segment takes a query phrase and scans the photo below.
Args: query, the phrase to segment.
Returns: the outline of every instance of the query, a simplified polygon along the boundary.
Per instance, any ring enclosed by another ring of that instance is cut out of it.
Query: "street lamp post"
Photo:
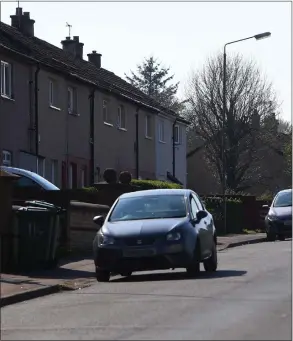
[[[227,111],[226,100],[226,83],[227,79],[226,60],[226,46],[235,43],[255,38],[253,39],[259,40],[267,38],[271,36],[271,32],[267,32],[259,34],[227,43],[224,45],[223,66],[223,101],[222,134],[222,173],[222,184],[223,206],[224,229],[225,234],[226,232],[226,173],[225,146],[225,131]]]

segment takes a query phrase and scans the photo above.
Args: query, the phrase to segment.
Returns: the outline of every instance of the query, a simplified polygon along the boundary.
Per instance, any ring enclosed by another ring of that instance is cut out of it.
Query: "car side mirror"
[[[102,216],[96,216],[93,218],[93,222],[98,225],[101,226],[103,225],[104,221],[104,217]]]
[[[262,208],[269,208],[269,205],[262,205]]]
[[[199,221],[207,217],[208,215],[209,214],[205,211],[201,210],[197,212],[196,216],[198,221]]]

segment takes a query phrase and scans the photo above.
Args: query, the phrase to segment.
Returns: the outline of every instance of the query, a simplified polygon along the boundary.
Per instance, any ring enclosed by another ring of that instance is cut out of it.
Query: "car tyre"
[[[204,267],[205,271],[210,272],[215,272],[217,269],[218,262],[217,257],[217,250],[216,246],[215,241],[213,241],[212,252],[211,256],[203,262]]]
[[[267,232],[267,240],[270,241],[275,241],[276,239],[276,234],[272,232]]]
[[[194,252],[193,258],[190,265],[186,268],[187,274],[189,277],[193,277],[197,276],[200,272],[200,244],[197,242]]]
[[[124,271],[126,272],[122,272],[120,275],[123,277],[129,277],[133,274],[132,273],[131,271]]]
[[[96,270],[96,278],[98,282],[109,282],[110,278],[110,272],[106,270]]]

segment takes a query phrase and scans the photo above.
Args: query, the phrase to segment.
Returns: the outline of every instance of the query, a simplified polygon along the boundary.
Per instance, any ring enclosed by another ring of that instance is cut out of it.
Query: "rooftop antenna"
[[[70,25],[70,24],[66,22],[66,26],[68,27],[69,31],[69,38],[71,38],[71,31],[72,25]]]
[[[18,12],[18,23],[20,29],[21,24],[21,20],[20,13],[18,10],[17,14]],[[17,7],[19,10],[20,6],[19,8],[20,3],[20,2],[21,1],[17,0]]]

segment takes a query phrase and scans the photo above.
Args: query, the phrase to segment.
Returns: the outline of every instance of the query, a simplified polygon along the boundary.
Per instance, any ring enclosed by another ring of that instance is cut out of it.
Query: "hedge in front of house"
[[[130,184],[138,187],[142,190],[159,189],[182,189],[182,186],[178,184],[164,181],[156,180],[141,180],[133,179]]]

